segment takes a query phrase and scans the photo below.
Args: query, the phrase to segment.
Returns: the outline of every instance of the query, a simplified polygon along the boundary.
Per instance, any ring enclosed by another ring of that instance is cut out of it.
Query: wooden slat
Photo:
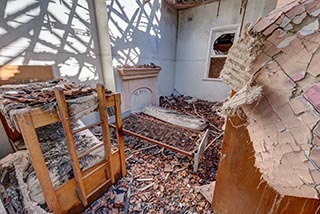
[[[106,167],[109,163],[106,161],[104,161],[104,163],[100,165],[98,165],[100,166],[96,168],[89,173],[88,173],[85,175],[83,177],[84,180],[88,178],[97,171],[104,167]]]
[[[105,104],[107,108],[112,107],[114,107],[114,102],[115,98],[114,94],[110,95],[105,95]]]
[[[133,136],[159,146],[170,150],[176,152],[193,158],[193,152],[188,152],[186,151],[175,147],[158,141],[141,135],[136,133],[129,130],[123,129],[123,133]],[[116,128],[116,126],[112,124],[109,124],[110,127],[115,128]]]
[[[37,128],[51,124],[55,123],[59,121],[59,118],[57,114],[56,110],[52,110],[52,112],[43,111],[45,110],[38,108],[40,109],[34,109],[30,112],[33,123],[35,128]]]
[[[102,146],[104,146],[104,144],[102,143],[97,145],[96,145],[90,149],[78,155],[78,159],[79,159],[87,155],[96,150]]]
[[[76,193],[76,183],[74,178],[61,185],[56,191],[56,193],[62,209],[63,213],[82,213],[84,207],[78,197]],[[86,192],[90,193],[97,189],[100,184],[106,181],[105,174],[105,169],[100,167],[101,165],[105,164],[106,161],[97,164],[91,167],[83,172],[83,176],[86,176],[87,174],[91,174],[91,176],[84,180],[85,188],[86,188]],[[118,151],[112,154],[112,163],[115,175],[114,175],[117,180],[121,177],[120,166],[120,156]],[[93,202],[96,199],[101,196],[101,195],[106,189],[112,185],[111,180],[106,186],[101,188],[100,190],[96,192],[95,196],[89,197],[88,200],[89,203]],[[97,168],[101,168],[93,174],[91,172]]]
[[[88,129],[101,125],[103,123],[100,121],[95,123],[94,123],[84,127],[77,129],[72,131],[72,134],[75,134]]]
[[[33,123],[30,114],[26,114],[17,116],[17,121],[23,137],[27,148],[29,152],[33,167],[39,180],[42,191],[46,199],[47,204],[50,210],[56,213],[61,213],[61,210],[54,188],[50,179],[49,173],[43,155]]]
[[[89,198],[93,195],[99,190],[103,187],[107,185],[108,183],[112,182],[111,179],[108,179],[105,181],[95,189],[88,194],[88,198]]]
[[[103,139],[105,152],[105,157],[108,163],[111,163],[111,153],[112,155],[111,149],[110,132],[108,122],[108,115],[106,109],[107,106],[106,103],[105,87],[101,84],[97,84],[96,89],[98,97],[99,104],[99,108],[100,120],[104,122],[101,126],[102,128]],[[108,168],[107,177],[111,178],[112,183],[115,183],[114,171],[112,167],[112,164],[108,164]]]
[[[121,164],[121,168],[122,176],[125,176],[126,174],[126,165],[125,161],[124,144],[124,136],[122,122],[121,103],[121,97],[119,93],[118,93],[114,95],[115,97],[115,110],[116,128],[117,134],[119,147]]]
[[[77,192],[79,198],[85,207],[87,204],[87,199],[84,185],[80,168],[79,160],[78,159],[75,145],[71,127],[70,118],[67,111],[67,104],[65,100],[65,96],[62,89],[60,88],[55,88],[54,90],[56,98],[59,111],[60,119],[62,123],[69,153],[72,165],[75,178],[77,185]]]

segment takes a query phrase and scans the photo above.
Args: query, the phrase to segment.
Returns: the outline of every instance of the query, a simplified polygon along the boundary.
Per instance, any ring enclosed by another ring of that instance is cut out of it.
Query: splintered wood
[[[174,109],[179,112],[196,116],[209,121],[209,136],[208,141],[209,147],[201,159],[197,175],[193,173],[193,164],[190,158],[157,146],[151,145],[147,142],[143,141],[131,136],[125,135],[125,140],[128,175],[122,179],[105,193],[103,197],[94,202],[85,212],[87,214],[112,212],[113,213],[211,213],[210,204],[206,199],[196,188],[209,183],[215,180],[216,173],[220,155],[220,150],[222,139],[222,127],[224,120],[217,114],[217,110],[221,107],[221,103],[215,103],[193,99],[189,97],[180,96],[165,98],[162,105],[168,108]],[[143,134],[147,136],[190,151],[194,150],[194,142],[201,138],[198,132],[166,124],[163,122],[142,114],[137,115],[132,115],[124,121],[124,128]],[[124,205],[120,207],[118,201],[122,202],[123,193],[125,192]]]

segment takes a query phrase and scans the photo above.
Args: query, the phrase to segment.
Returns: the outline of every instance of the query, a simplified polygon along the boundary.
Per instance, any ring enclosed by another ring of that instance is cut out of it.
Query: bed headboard
[[[54,75],[52,66],[22,65],[3,65],[5,66],[0,66],[0,85],[9,84],[20,84],[34,82],[45,81],[49,80],[54,79]]]

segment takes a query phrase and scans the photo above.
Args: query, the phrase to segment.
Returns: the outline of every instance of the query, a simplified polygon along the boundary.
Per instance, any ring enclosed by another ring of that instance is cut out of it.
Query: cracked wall
[[[255,153],[255,165],[260,171],[264,180],[282,196],[292,196],[319,199],[320,187],[320,76],[320,37],[319,28],[320,0],[297,0],[271,13],[267,16],[259,20],[244,33],[238,43],[231,48],[224,70],[223,69],[221,77],[237,92],[238,98],[241,94],[244,98],[243,102],[237,101],[248,118],[248,129]],[[253,86],[262,86],[263,90],[254,103],[246,101],[246,94]],[[248,90],[242,90],[247,86]]]

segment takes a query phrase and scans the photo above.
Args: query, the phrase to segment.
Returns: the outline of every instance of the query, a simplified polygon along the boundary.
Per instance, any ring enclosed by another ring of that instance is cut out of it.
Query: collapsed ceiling
[[[238,42],[230,49],[227,61],[221,75],[224,80],[237,94],[224,105],[224,110],[230,114],[238,113],[237,107],[241,106],[248,119],[248,129],[255,152],[255,165],[260,171],[264,180],[282,195],[319,199],[320,195],[320,146],[320,85],[319,81],[320,39],[319,26],[320,0],[296,0],[261,19],[244,31]]]

